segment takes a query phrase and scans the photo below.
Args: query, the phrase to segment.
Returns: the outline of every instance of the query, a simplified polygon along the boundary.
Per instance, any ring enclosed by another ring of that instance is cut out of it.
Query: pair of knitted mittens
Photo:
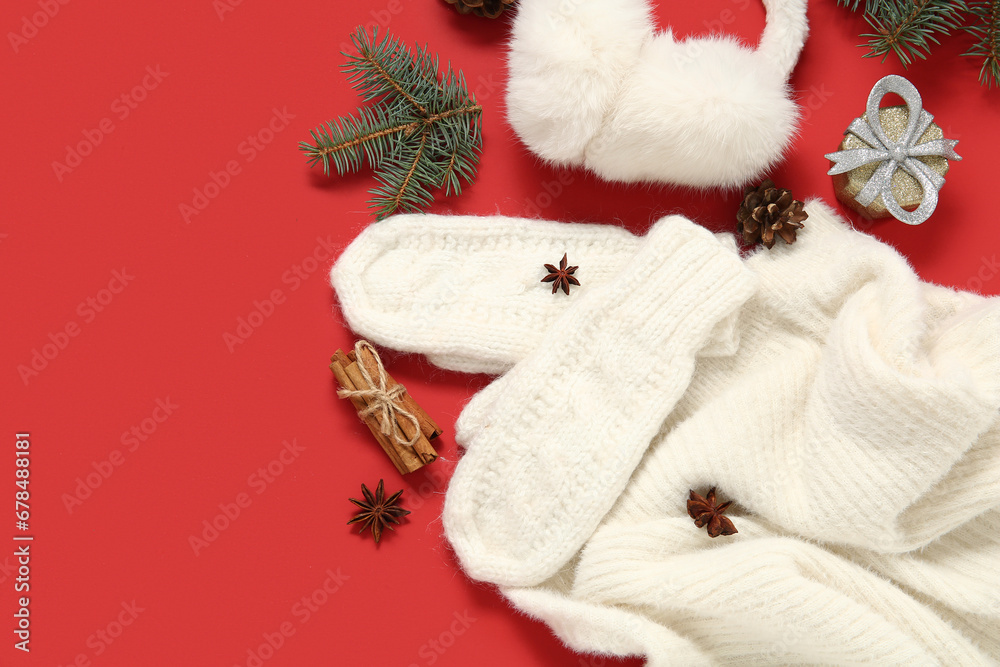
[[[456,439],[466,450],[447,489],[444,529],[469,576],[496,584],[517,607],[546,622],[575,650],[647,656],[650,665],[736,663],[992,664],[1000,655],[1000,301],[922,283],[895,250],[849,228],[822,204],[810,201],[808,231],[795,243],[741,258],[730,235],[715,235],[679,216],[663,218],[642,238],[613,227],[498,218],[401,216],[368,227],[343,254],[331,274],[348,323],[358,334],[387,347],[422,354],[446,369],[504,374],[473,398],[456,424]],[[694,526],[684,507],[690,488],[703,493],[713,486],[734,503],[728,514],[740,532],[713,540]],[[543,264],[556,264],[565,252],[582,286],[553,295]]]

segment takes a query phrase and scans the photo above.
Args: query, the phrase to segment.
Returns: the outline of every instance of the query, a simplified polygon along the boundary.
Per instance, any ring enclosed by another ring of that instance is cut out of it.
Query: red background
[[[343,249],[372,219],[365,207],[371,174],[331,180],[308,168],[296,144],[320,123],[354,110],[358,101],[344,76],[339,46],[356,25],[379,22],[408,43],[424,42],[464,71],[484,110],[484,149],[478,181],[460,196],[438,201],[435,213],[539,215],[558,220],[618,222],[641,234],[660,215],[677,210],[715,229],[729,229],[739,196],[606,184],[576,170],[562,174],[539,163],[521,146],[503,117],[507,23],[459,15],[441,1],[240,3],[223,14],[211,0],[170,3],[69,2],[34,33],[23,24],[41,8],[38,0],[10,0],[0,10],[4,114],[0,222],[2,443],[0,494],[13,505],[15,431],[31,432],[31,653],[14,651],[13,517],[4,518],[0,568],[2,665],[247,665],[267,634],[294,629],[264,665],[602,665],[604,659],[570,653],[544,626],[512,612],[491,588],[466,579],[441,535],[440,507],[457,452],[450,430],[462,406],[489,378],[442,372],[419,358],[385,353],[388,368],[446,428],[438,463],[400,478],[346,402],[337,401],[328,365],[331,352],[353,345],[325,276],[332,261],[302,262],[325,244]],[[956,57],[969,43],[958,36],[906,72],[894,61],[863,59],[857,44],[866,24],[828,0],[815,0],[809,10],[812,32],[792,82],[807,114],[793,149],[774,177],[798,196],[833,198],[826,160],[877,79],[893,71],[909,76],[965,161],[952,166],[935,216],[919,228],[889,220],[861,226],[900,249],[927,280],[996,295],[1000,282],[989,267],[1000,246],[993,210],[1000,114],[998,92],[979,88],[976,63]],[[700,3],[663,2],[658,17],[681,34],[702,34],[710,24],[753,41],[764,25],[764,12],[757,0],[712,0]],[[346,525],[362,482],[372,487],[382,478],[391,492],[402,488],[409,521],[378,546]],[[276,289],[284,299],[246,341],[229,348],[223,337]],[[187,223],[179,209],[232,160],[239,172]],[[252,502],[197,554],[189,541],[243,492]],[[68,173],[52,167],[101,123],[114,128]],[[275,109],[288,115],[271,142],[253,156],[243,143],[270,123]],[[263,486],[254,473],[278,458],[286,439],[304,449]],[[333,594],[305,620],[299,602],[323,587],[329,569],[340,577]],[[89,496],[66,507],[80,480],[110,464],[112,472]],[[18,369],[44,348],[57,353],[40,372],[23,378]],[[119,611],[133,602],[141,610],[109,645],[97,633],[118,633]],[[104,292],[116,270],[134,277],[118,293]],[[177,405],[161,424],[153,420],[158,399]],[[122,435],[144,424],[152,433],[137,445]],[[146,81],[133,110],[120,101]],[[110,297],[98,313],[85,304]]]

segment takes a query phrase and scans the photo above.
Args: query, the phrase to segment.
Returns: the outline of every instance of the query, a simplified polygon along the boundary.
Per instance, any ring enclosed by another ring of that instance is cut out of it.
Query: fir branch
[[[980,83],[989,87],[996,85],[1000,86],[1000,0],[970,0],[968,9],[969,15],[978,22],[966,26],[965,30],[975,36],[977,41],[973,47],[961,55],[982,58],[982,65],[980,69],[979,78]]]
[[[407,203],[415,198],[419,201],[424,202],[423,192],[419,192],[420,187],[418,180],[415,176],[418,167],[429,168],[421,164],[426,155],[427,145],[427,132],[424,132],[411,160],[410,165],[398,187],[385,192],[380,189],[373,190],[372,194],[383,198],[379,201],[374,204],[384,210],[384,215],[389,215],[408,207]],[[426,203],[430,203],[429,192],[428,195]]]
[[[386,36],[382,41],[378,43],[378,28],[374,30],[370,42],[363,28],[359,26],[356,33],[350,37],[359,55],[348,55],[349,63],[344,69],[350,82],[355,85],[366,101],[386,98],[389,103],[395,95],[403,98],[419,112],[426,115],[426,110],[416,98],[404,90],[404,86],[413,87],[418,81],[427,84],[427,78],[424,63],[418,61],[427,58],[419,49],[416,59],[406,46]],[[431,85],[435,83],[432,73],[430,80]]]
[[[963,13],[967,8],[965,0],[881,0],[873,13],[866,13],[866,20],[876,32],[860,35],[870,39],[867,45],[871,50],[865,57],[882,57],[883,62],[890,52],[894,53],[905,67],[912,63],[914,58],[925,59],[930,50],[930,43],[939,44],[938,36],[948,36],[953,29],[961,28],[963,21]]]
[[[322,160],[325,175],[330,176],[330,163],[333,162],[339,175],[360,170],[366,160],[372,166],[378,164],[385,153],[390,152],[391,140],[409,134],[419,126],[419,120],[398,125],[386,116],[385,109],[359,109],[360,119],[349,115],[327,123],[327,128],[321,127],[309,132],[315,143],[300,142],[300,148],[308,155],[310,167]]]
[[[444,72],[440,72],[438,59],[419,46],[413,52],[389,35],[379,41],[377,29],[370,38],[362,27],[351,37],[359,53],[349,56],[345,72],[364,100],[374,105],[358,109],[356,115],[343,116],[311,132],[312,142],[300,142],[311,166],[321,162],[328,176],[332,162],[339,175],[357,171],[366,163],[375,170],[379,185],[370,192],[373,196],[369,203],[379,219],[400,211],[421,209],[433,201],[432,190],[443,188],[446,195],[461,193],[461,182],[471,183],[475,177],[481,145],[481,123],[482,107],[469,92],[463,75],[448,64]]]

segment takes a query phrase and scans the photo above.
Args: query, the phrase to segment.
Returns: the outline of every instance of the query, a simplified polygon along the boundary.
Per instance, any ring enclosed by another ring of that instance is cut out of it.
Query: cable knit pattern
[[[986,665],[1000,660],[1000,300],[922,283],[895,250],[851,229],[819,202],[808,203],[809,219],[796,244],[758,252],[741,261],[730,244],[677,216],[660,220],[646,237],[616,245],[614,271],[553,308],[513,310],[502,324],[503,300],[483,295],[491,329],[540,330],[531,344],[481,356],[497,367],[516,365],[470,401],[456,425],[456,437],[466,448],[447,493],[444,518],[445,531],[469,576],[495,583],[518,608],[546,622],[573,649],[617,655],[645,655],[649,665],[760,664]],[[712,487],[735,502],[729,513],[740,533],[713,540],[695,526],[684,510],[687,490]],[[388,293],[375,300],[346,290],[339,294],[353,321],[384,322]],[[471,341],[485,324],[457,311],[441,329]],[[360,292],[385,279],[377,262],[368,262]],[[558,243],[593,229],[519,222],[565,234]],[[405,328],[378,330],[385,340],[414,333]],[[424,307],[434,308],[435,295],[417,290]],[[468,346],[452,349],[473,360],[478,353]],[[431,233],[443,223],[428,215],[425,224]],[[406,245],[405,234],[393,233],[395,245]],[[433,285],[431,266],[421,284]]]
[[[602,225],[577,225],[510,218],[425,216],[420,214],[395,216],[364,230],[339,259],[331,273],[331,281],[340,298],[345,317],[354,331],[376,343],[403,351],[423,353],[441,367],[469,372],[502,373],[540,344],[547,326],[579,296],[612,278],[637,251],[639,241],[624,229]],[[544,264],[557,264],[565,252],[572,264],[581,266],[576,275],[583,285],[573,288],[573,301],[543,288]]]

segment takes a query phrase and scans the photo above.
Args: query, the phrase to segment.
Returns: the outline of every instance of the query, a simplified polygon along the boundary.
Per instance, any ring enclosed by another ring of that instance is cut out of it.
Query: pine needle
[[[970,0],[968,9],[970,16],[974,18],[976,22],[965,27],[965,30],[976,37],[976,45],[961,55],[983,59],[979,75],[980,83],[990,88],[994,85],[1000,86],[1000,0]]]
[[[873,13],[866,13],[865,19],[875,31],[860,36],[870,38],[867,45],[871,51],[865,57],[882,57],[883,62],[890,52],[896,55],[905,68],[916,58],[925,59],[930,50],[932,44],[940,44],[939,38],[950,34],[952,30],[960,28],[963,23],[963,12],[967,11],[966,0],[880,0]]]
[[[886,0],[866,0],[865,5],[865,14],[874,15],[881,11],[886,3]],[[860,0],[837,0],[839,6],[845,6],[851,11],[856,12],[860,5]]]
[[[377,29],[369,36],[361,26],[351,38],[357,50],[357,55],[345,54],[349,61],[344,70],[353,86],[370,106],[359,108],[355,114],[340,117],[310,132],[312,142],[300,142],[300,149],[306,154],[310,166],[322,163],[325,175],[330,175],[331,163],[339,175],[357,172],[366,164],[374,170],[378,185],[370,191],[369,206],[375,210],[377,220],[398,212],[420,210],[432,203],[434,190],[444,189],[446,195],[460,194],[462,183],[473,183],[481,151],[481,107],[470,93],[462,73],[454,71],[450,64],[441,72],[438,57],[417,46],[413,51],[389,35],[380,40]]]

